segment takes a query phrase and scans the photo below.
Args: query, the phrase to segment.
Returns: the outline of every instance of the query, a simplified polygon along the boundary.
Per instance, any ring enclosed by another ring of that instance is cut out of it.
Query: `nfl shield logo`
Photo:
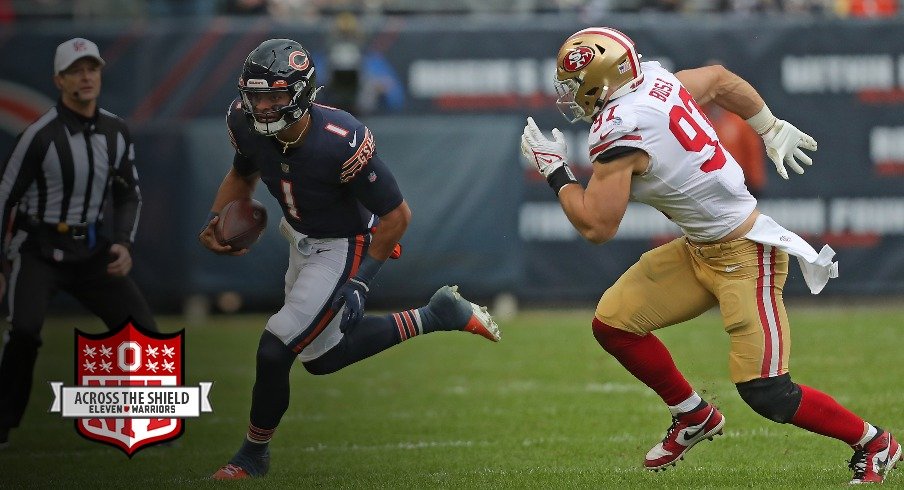
[[[179,386],[183,385],[184,359],[184,330],[168,335],[148,331],[130,322],[119,329],[101,334],[89,334],[76,330],[76,383],[81,386],[111,387],[120,386]],[[130,458],[141,448],[178,438],[184,431],[183,420],[179,418],[98,418],[76,418],[75,423],[78,433],[89,439],[114,446],[125,452]],[[129,412],[131,403],[123,399],[121,407],[122,412]]]

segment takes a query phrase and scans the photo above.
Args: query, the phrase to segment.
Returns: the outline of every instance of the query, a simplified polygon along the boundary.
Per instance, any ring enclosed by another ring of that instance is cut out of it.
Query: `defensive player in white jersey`
[[[718,410],[700,397],[678,370],[667,349],[651,332],[693,318],[718,305],[731,343],[729,358],[730,375],[744,401],[759,414],[778,423],[787,423],[845,442],[856,451],[849,464],[854,473],[851,483],[881,482],[901,457],[901,448],[891,434],[866,422],[821,391],[791,381],[789,372],[790,330],[781,292],[788,274],[789,254],[796,256],[810,290],[817,294],[838,270],[828,245],[818,253],[800,238],[757,210],[757,200],[747,191],[740,166],[723,147],[698,104],[712,102],[743,117],[763,138],[769,155],[783,179],[787,179],[786,165],[799,174],[813,162],[802,150],[817,150],[815,141],[788,122],[775,118],[753,86],[719,65],[671,73],[654,62],[641,63],[631,39],[615,29],[598,27],[580,30],[565,41],[557,55],[557,105],[570,122],[582,120],[592,123],[588,145],[593,171],[586,189],[575,180],[567,165],[564,135],[556,128],[548,140],[529,117],[520,146],[526,158],[535,163],[555,192],[567,217],[584,238],[600,244],[614,237],[630,200],[646,203],[661,211],[682,229],[685,236],[643,254],[601,297],[593,321],[593,333],[601,346],[666,402],[673,421],[664,438],[647,453],[644,466],[655,471],[677,463],[695,443],[722,433],[725,419]]]

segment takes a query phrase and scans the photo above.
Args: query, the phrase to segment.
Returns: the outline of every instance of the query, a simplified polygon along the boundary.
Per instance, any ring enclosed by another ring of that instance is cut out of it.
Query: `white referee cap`
[[[93,42],[83,38],[74,38],[60,44],[57,48],[54,60],[54,73],[58,74],[71,66],[76,61],[85,57],[95,58],[102,66],[106,63],[101,57],[97,45]]]

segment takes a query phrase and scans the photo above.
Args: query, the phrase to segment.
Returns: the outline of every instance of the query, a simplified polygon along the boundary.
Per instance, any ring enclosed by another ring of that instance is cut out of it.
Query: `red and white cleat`
[[[854,446],[855,452],[849,463],[849,468],[853,470],[854,474],[850,484],[882,483],[890,471],[896,467],[902,455],[901,447],[889,432],[883,432],[862,446]]]
[[[501,338],[500,330],[485,306],[480,306],[474,303],[470,303],[472,310],[472,315],[465,327],[464,330],[474,334],[479,335],[494,342],[498,342]]]
[[[725,419],[719,411],[710,404],[695,412],[679,415],[674,417],[664,439],[650,450],[645,457],[644,465],[646,469],[653,471],[665,470],[668,465],[676,465],[677,461],[684,459],[684,454],[699,442],[705,439],[712,440],[714,436],[722,434]]]
[[[217,480],[239,480],[252,478],[252,476],[242,468],[236,465],[229,463],[222,467],[211,476],[212,479]]]

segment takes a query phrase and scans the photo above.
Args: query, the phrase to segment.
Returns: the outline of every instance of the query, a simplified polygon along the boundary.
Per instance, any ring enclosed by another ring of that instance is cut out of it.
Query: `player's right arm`
[[[207,218],[207,223],[199,235],[199,240],[204,247],[218,254],[241,255],[247,253],[249,249],[233,250],[231,246],[222,246],[216,239],[214,233],[215,226],[219,219],[219,213],[226,204],[234,200],[244,198],[251,198],[260,176],[259,172],[252,159],[242,153],[241,148],[242,135],[246,134],[247,126],[239,113],[233,112],[233,108],[240,108],[235,100],[227,114],[227,125],[229,137],[235,150],[235,154],[232,167],[221,183]]]
[[[241,255],[246,254],[249,249],[233,250],[231,246],[224,246],[219,244],[214,235],[214,229],[219,219],[219,212],[226,204],[234,200],[244,198],[251,198],[259,176],[257,172],[247,176],[241,174],[233,167],[227,174],[221,184],[211,207],[207,225],[200,233],[199,240],[204,247],[218,254]]]
[[[812,160],[803,150],[815,151],[818,145],[814,139],[791,124],[774,116],[760,95],[749,83],[720,65],[714,65],[705,67],[680,71],[675,75],[697,102],[702,105],[712,101],[723,108],[744,118],[753,129],[763,138],[769,158],[773,161],[780,176],[784,179],[788,179],[786,165],[799,174],[803,174],[805,169],[799,164],[812,165]]]

